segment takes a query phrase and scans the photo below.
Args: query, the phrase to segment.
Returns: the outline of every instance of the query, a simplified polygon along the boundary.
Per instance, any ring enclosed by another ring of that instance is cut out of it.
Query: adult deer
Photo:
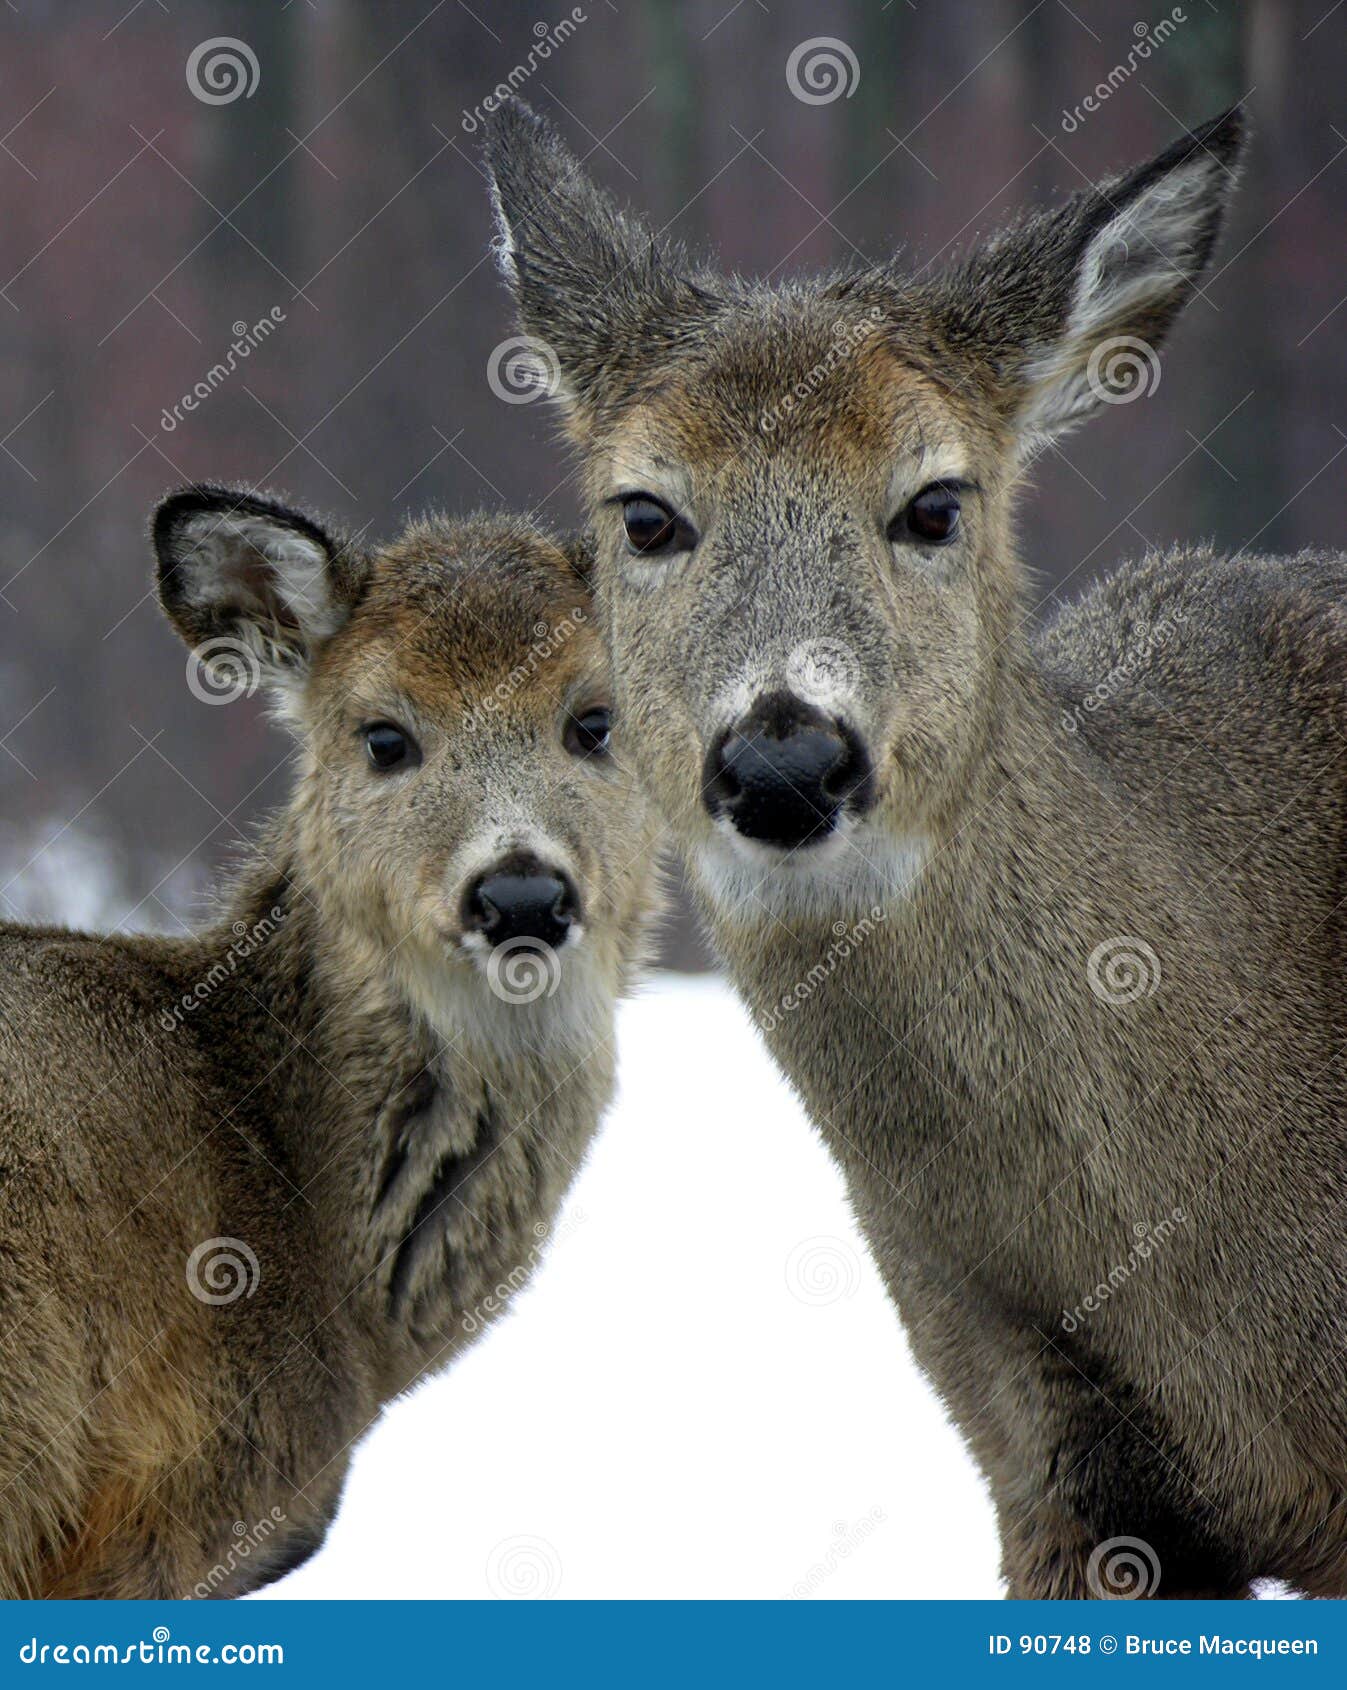
[[[1040,445],[1143,377],[1212,254],[1241,147],[1241,114],[1228,112],[1146,164],[1025,219],[943,272],[908,275],[886,263],[775,288],[690,267],[593,185],[548,127],[514,103],[497,115],[489,146],[503,262],[525,332],[543,342],[594,515],[598,598],[614,657],[619,753],[637,763],[674,837],[728,970],[846,1175],[855,1209],[912,1341],[989,1480],[1011,1595],[1239,1595],[1264,1574],[1317,1594],[1347,1594],[1347,1108],[1342,901],[1347,779],[1347,558],[1266,558],[1179,548],[1126,565],[1035,634],[1011,518],[1026,464]]]

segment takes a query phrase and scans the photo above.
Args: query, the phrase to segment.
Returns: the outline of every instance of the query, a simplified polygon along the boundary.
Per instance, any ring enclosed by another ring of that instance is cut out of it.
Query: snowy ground
[[[394,1406],[356,1454],[342,1510],[322,1552],[263,1596],[343,1598],[556,1595],[567,1597],[992,1597],[1000,1594],[992,1513],[979,1479],[919,1373],[848,1213],[836,1172],[723,984],[664,976],[623,1012],[621,1095],[569,1201],[548,1260],[509,1314],[453,1369]]]

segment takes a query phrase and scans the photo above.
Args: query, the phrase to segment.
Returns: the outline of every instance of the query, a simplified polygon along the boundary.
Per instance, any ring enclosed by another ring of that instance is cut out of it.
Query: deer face
[[[946,796],[975,750],[995,634],[1007,615],[996,498],[1006,478],[1000,440],[934,381],[890,350],[887,325],[857,302],[813,298],[783,305],[750,299],[708,327],[697,353],[618,420],[589,465],[606,624],[615,645],[623,741],[673,819],[695,872],[721,900],[733,904],[763,883],[831,899],[840,884],[863,906],[889,893],[916,868]],[[772,315],[774,339],[764,344],[761,313]]]
[[[864,907],[906,885],[958,816],[997,720],[1021,613],[1009,504],[1023,466],[1046,437],[1072,426],[1137,375],[1134,348],[1152,356],[1210,254],[1238,141],[1237,117],[1220,120],[1149,165],[1024,224],[945,275],[913,282],[885,267],[774,291],[687,270],[589,183],[549,130],[517,105],[498,116],[491,154],[503,258],[526,332],[541,343],[570,431],[582,448],[596,535],[597,580],[616,673],[619,749],[639,765],[702,885],[727,917],[756,903]]]
[[[609,1002],[634,958],[650,897],[648,831],[640,798],[608,747],[609,678],[586,587],[567,553],[522,523],[501,520],[413,525],[395,543],[367,554],[347,554],[310,519],[248,494],[194,488],[165,501],[156,518],[162,600],[173,621],[206,662],[259,673],[302,743],[302,761],[295,810],[304,891],[333,929],[356,939],[434,1024],[490,1020],[494,1039],[517,1011],[517,1028],[531,1038],[581,1030]]]

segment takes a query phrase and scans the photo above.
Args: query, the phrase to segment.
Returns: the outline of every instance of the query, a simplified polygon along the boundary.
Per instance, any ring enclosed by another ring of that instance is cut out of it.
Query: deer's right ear
[[[693,312],[706,309],[711,301],[682,277],[680,255],[664,250],[644,224],[625,213],[590,177],[549,126],[520,101],[510,99],[488,119],[485,156],[497,228],[496,253],[501,270],[513,291],[527,347],[498,347],[513,354],[496,376],[515,387],[514,374],[524,374],[560,405],[570,425],[579,433],[608,400],[617,400]]]
[[[258,677],[279,688],[302,679],[315,650],[344,623],[365,581],[365,559],[334,541],[318,523],[303,513],[248,491],[196,484],[170,495],[158,505],[151,522],[160,605],[180,636],[208,666],[214,662],[236,670],[241,659],[255,665]]]

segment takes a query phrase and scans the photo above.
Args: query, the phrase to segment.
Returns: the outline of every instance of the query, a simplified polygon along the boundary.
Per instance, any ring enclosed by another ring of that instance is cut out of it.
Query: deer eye
[[[361,733],[370,763],[378,772],[388,772],[398,768],[413,766],[420,761],[420,750],[414,738],[394,723],[379,722],[362,727]]]
[[[606,707],[595,707],[576,716],[568,716],[564,727],[564,739],[567,750],[573,755],[581,757],[600,757],[608,755],[610,740],[610,710]]]
[[[697,535],[691,524],[671,510],[665,504],[646,495],[640,494],[623,498],[621,502],[626,539],[633,553],[649,556],[691,551],[697,543]]]
[[[950,484],[935,482],[919,491],[889,525],[887,536],[891,544],[912,538],[929,545],[944,545],[953,541],[959,533],[961,509],[958,488]]]

